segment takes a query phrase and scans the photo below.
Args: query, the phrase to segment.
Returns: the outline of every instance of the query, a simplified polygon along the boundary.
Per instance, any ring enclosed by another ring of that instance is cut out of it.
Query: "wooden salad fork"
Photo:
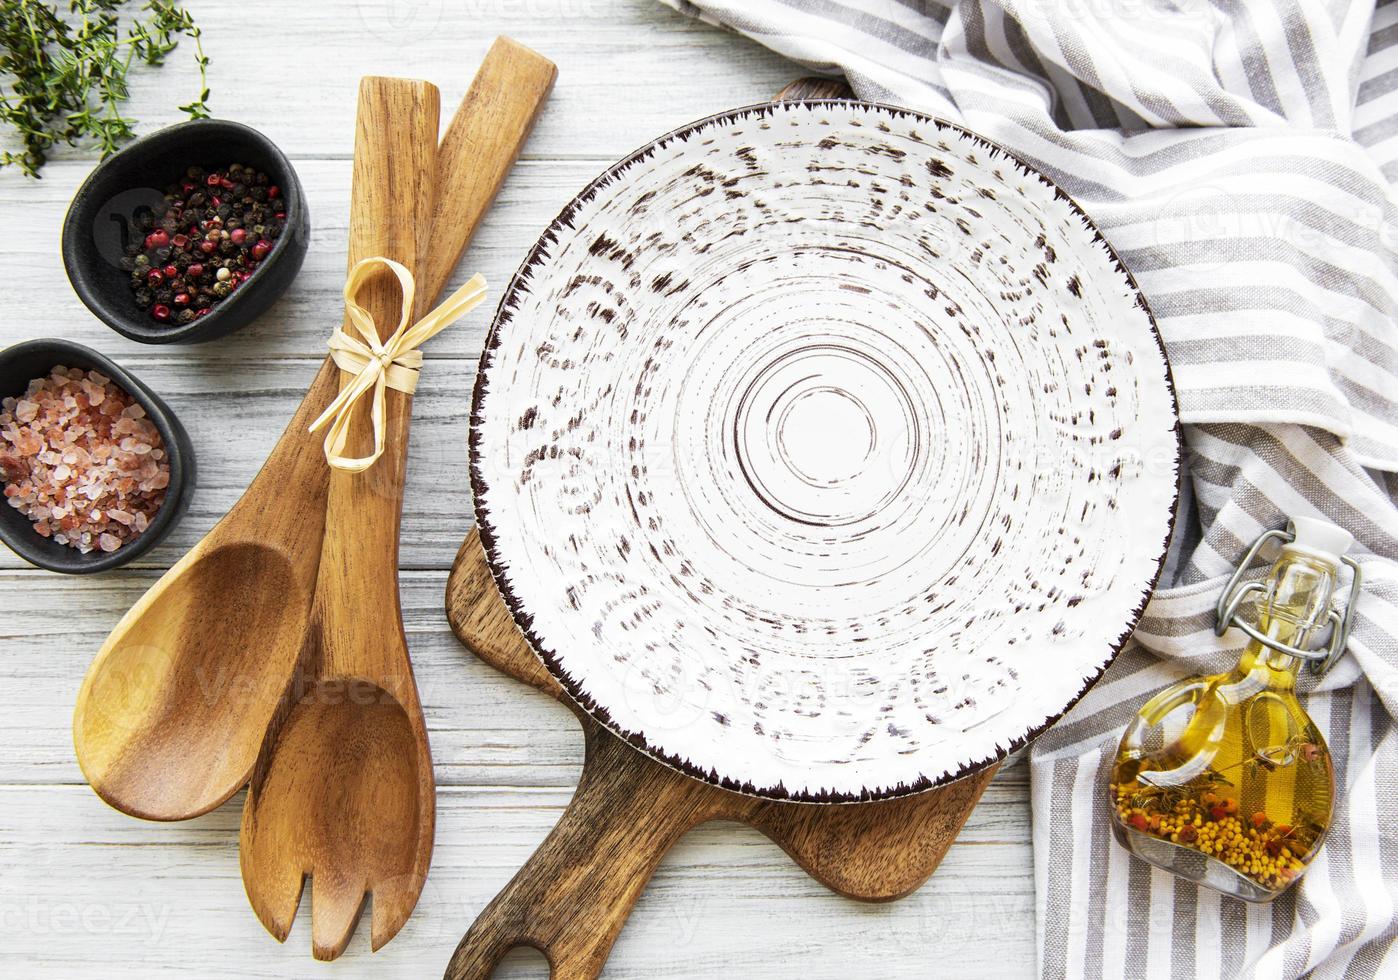
[[[434,786],[429,748],[399,611],[397,577],[398,530],[411,411],[410,395],[387,392],[386,451],[363,473],[331,472],[322,555],[294,699],[282,724],[270,734],[249,789],[241,829],[241,871],[253,908],[267,929],[283,940],[290,929],[306,875],[312,877],[312,950],[318,959],[334,959],[346,947],[368,893],[374,894],[373,946],[377,949],[398,931],[414,907],[430,861],[434,820]],[[367,77],[360,85],[352,195],[350,262],[381,255],[415,271],[426,253],[432,217],[439,101],[437,89],[427,82]],[[399,319],[400,296],[392,276],[380,269],[358,293],[386,341]],[[351,437],[350,449],[362,451],[368,430],[366,399]],[[426,299],[417,301],[413,319],[426,312]]]

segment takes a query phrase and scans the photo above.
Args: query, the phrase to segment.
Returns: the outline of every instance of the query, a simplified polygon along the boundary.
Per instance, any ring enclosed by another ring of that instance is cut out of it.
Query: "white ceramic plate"
[[[1157,577],[1172,526],[1179,452],[1176,407],[1163,350],[1144,299],[1103,238],[1066,194],[1001,149],[957,127],[903,110],[857,103],[809,102],[753,107],[715,116],[663,137],[601,175],[549,227],[503,296],[475,388],[471,452],[477,514],[498,584],[522,629],[553,674],[592,715],[637,746],[697,777],[740,791],[789,800],[848,801],[892,797],[943,783],[1003,757],[1059,717],[1101,673],[1130,633]]]

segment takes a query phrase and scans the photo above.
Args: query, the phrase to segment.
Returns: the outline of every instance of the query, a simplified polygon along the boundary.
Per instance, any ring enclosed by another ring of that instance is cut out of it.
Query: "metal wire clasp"
[[[1229,627],[1236,627],[1255,640],[1274,650],[1307,662],[1311,671],[1322,676],[1328,672],[1344,651],[1351,628],[1359,597],[1362,591],[1362,569],[1352,557],[1342,555],[1339,560],[1351,569],[1352,575],[1349,597],[1342,612],[1332,607],[1326,618],[1331,627],[1330,638],[1323,650],[1306,650],[1291,646],[1261,633],[1257,628],[1238,617],[1238,612],[1244,601],[1252,594],[1266,592],[1266,586],[1260,581],[1243,583],[1242,579],[1265,545],[1274,540],[1285,544],[1295,540],[1294,527],[1289,523],[1286,530],[1275,529],[1264,532],[1252,544],[1221,594],[1216,607],[1215,635],[1222,636]]]

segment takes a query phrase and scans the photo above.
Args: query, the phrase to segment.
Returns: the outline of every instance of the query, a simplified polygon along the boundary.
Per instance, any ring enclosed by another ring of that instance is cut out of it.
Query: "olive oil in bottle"
[[[1297,672],[1303,661],[1331,663],[1341,653],[1359,586],[1358,566],[1342,556],[1352,542],[1350,534],[1322,520],[1295,518],[1292,532],[1268,532],[1255,544],[1219,604],[1220,632],[1234,624],[1250,636],[1236,667],[1225,673],[1182,681],[1161,691],[1140,710],[1125,732],[1114,761],[1109,788],[1113,831],[1120,843],[1141,858],[1178,875],[1248,901],[1270,902],[1298,879],[1321,847],[1333,813],[1334,780],[1331,756],[1323,738],[1295,696]],[[1238,588],[1242,572],[1270,538],[1285,542],[1266,580]],[[1342,562],[1354,570],[1351,602],[1342,616],[1332,605]],[[1256,626],[1234,619],[1242,602],[1255,595]],[[1310,649],[1331,628],[1328,652]]]

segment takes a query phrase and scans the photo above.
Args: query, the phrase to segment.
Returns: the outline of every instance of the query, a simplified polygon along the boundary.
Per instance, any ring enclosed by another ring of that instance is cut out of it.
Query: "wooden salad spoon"
[[[132,607],[102,645],[79,690],[73,725],[76,754],[85,777],[102,799],[125,813],[151,820],[185,820],[216,808],[249,781],[266,733],[286,693],[300,655],[320,563],[329,477],[319,437],[306,431],[338,391],[338,371],[328,357],[264,466],[234,508]],[[438,194],[432,253],[419,269],[419,295],[431,301],[446,283],[473,232],[513,164],[557,73],[553,63],[503,36],[495,41],[444,137],[437,161]]]

